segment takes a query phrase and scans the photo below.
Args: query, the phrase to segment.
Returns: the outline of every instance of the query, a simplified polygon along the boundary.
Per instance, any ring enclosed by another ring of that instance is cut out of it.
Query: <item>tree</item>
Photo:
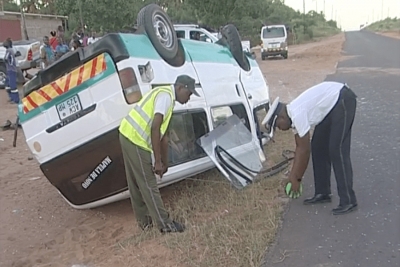
[[[18,4],[17,4],[12,0],[3,0],[2,5],[3,3],[2,9],[3,7],[4,11],[20,12],[20,8]]]
[[[333,29],[338,29],[334,22],[327,22],[323,13],[311,12],[303,14],[285,5],[284,0],[201,0],[128,0],[24,0],[23,11],[29,12],[64,15],[68,16],[70,29],[76,30],[84,25],[89,31],[114,32],[135,25],[137,14],[142,7],[150,3],[155,3],[161,6],[168,14],[174,23],[195,23],[216,29],[229,23],[235,24],[238,28],[242,37],[250,40],[254,43],[258,43],[260,38],[260,30],[263,24],[284,24],[292,28],[297,36],[312,36],[315,27],[329,27]],[[15,7],[11,0],[3,0],[15,9]]]

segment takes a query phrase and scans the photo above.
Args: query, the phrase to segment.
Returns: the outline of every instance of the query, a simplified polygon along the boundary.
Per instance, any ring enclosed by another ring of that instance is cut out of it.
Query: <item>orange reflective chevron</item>
[[[102,54],[91,60],[86,63],[80,67],[75,69],[69,73],[49,84],[48,84],[37,90],[32,92],[27,96],[22,99],[23,111],[27,113],[36,108],[52,100],[62,94],[77,86],[101,73],[105,71],[107,67],[106,64],[105,56],[106,55]]]

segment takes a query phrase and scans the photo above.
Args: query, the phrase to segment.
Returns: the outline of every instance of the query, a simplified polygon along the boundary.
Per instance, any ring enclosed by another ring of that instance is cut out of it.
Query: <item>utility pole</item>
[[[323,11],[325,18],[326,20],[326,13],[325,4],[326,0],[324,0]]]
[[[20,10],[22,23],[22,27],[25,39],[25,40],[29,40],[29,38],[26,26],[25,14],[23,8],[23,1],[21,0],[20,3]]]
[[[83,1],[79,0],[78,4],[79,6],[79,15],[81,27],[81,29],[84,33],[84,26],[82,12],[82,2]]]
[[[382,0],[381,13],[381,20],[385,19],[383,17],[383,12],[384,0]]]
[[[312,0],[316,2],[316,10],[315,10],[317,14],[318,12],[318,0]]]
[[[306,29],[305,18],[305,0],[303,0],[303,27],[304,35],[306,33]]]
[[[333,14],[334,10],[333,5],[332,3],[331,17],[332,22],[334,17],[333,16]]]

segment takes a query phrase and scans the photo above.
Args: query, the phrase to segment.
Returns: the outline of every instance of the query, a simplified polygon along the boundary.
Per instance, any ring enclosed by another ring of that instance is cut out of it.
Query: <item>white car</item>
[[[285,59],[289,58],[288,57],[287,27],[284,25],[269,25],[261,27],[261,55],[263,60],[271,56],[281,56]]]
[[[118,137],[118,128],[121,121],[141,98],[145,94],[155,86],[174,83],[177,76],[184,74],[194,77],[199,97],[192,97],[189,102],[183,105],[176,103],[170,125],[169,170],[159,182],[160,188],[215,167],[214,163],[196,140],[208,134],[219,124],[232,114],[236,114],[242,121],[254,140],[261,141],[260,127],[259,123],[269,106],[269,90],[263,75],[256,61],[251,57],[244,55],[240,45],[240,36],[233,25],[227,25],[224,29],[229,31],[226,42],[235,45],[230,48],[220,44],[187,40],[178,38],[168,17],[158,5],[150,4],[139,13],[138,24],[144,28],[144,33],[115,33],[106,35],[96,42],[78,51],[71,52],[69,55],[41,71],[24,86],[24,97],[19,108],[19,116],[29,149],[33,153],[45,176],[71,206],[78,209],[92,208],[129,197],[122,154]],[[261,109],[260,117],[256,116]]]
[[[210,32],[196,24],[174,24],[174,28],[178,38],[187,39],[197,40],[206,42],[215,43],[219,40],[220,37],[222,37],[220,33],[216,32]],[[242,46],[244,51],[249,52],[251,51],[250,45],[250,41],[241,41]]]

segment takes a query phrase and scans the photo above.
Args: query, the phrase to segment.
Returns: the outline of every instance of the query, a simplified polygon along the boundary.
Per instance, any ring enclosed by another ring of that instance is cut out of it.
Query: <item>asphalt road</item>
[[[358,200],[358,210],[350,214],[335,216],[330,213],[338,204],[335,179],[332,172],[333,203],[306,206],[302,204],[304,199],[314,194],[312,170],[310,165],[304,178],[305,188],[303,196],[298,200],[291,201],[275,245],[267,256],[265,267],[334,267],[338,266],[351,267],[355,266],[370,267],[389,267],[400,266],[400,102],[400,40],[382,36],[367,32],[347,32],[344,47],[345,56],[355,56],[339,63],[337,71],[334,75],[328,76],[326,80],[345,82],[358,94],[357,112],[353,128],[352,147],[351,153],[354,172],[354,187]]]

